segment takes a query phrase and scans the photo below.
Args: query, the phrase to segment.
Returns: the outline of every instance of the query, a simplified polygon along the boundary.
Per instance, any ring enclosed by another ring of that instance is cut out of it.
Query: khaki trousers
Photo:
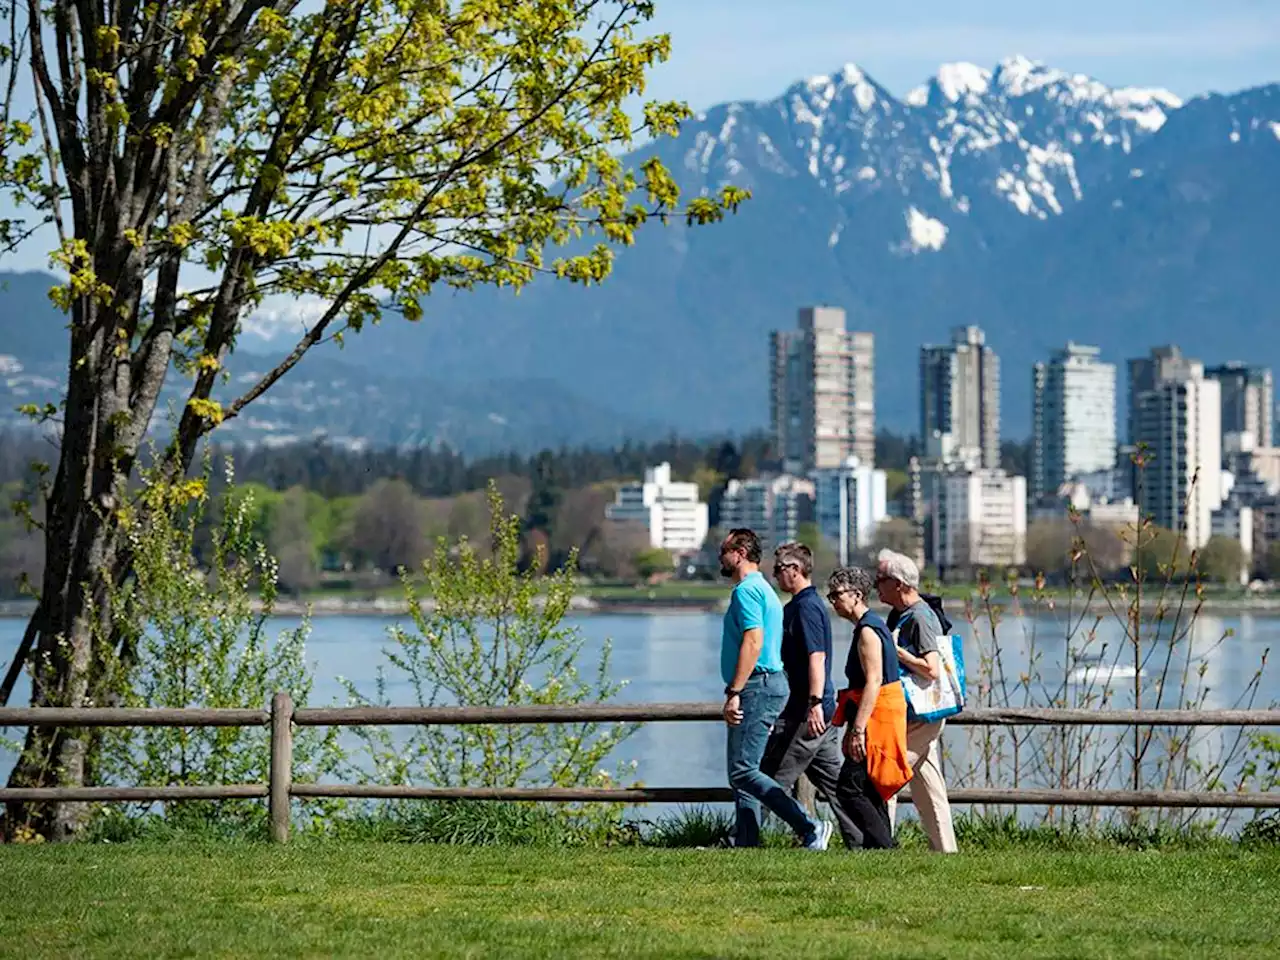
[[[910,786],[913,803],[932,850],[937,852],[952,853],[957,851],[952,816],[945,782],[941,770],[939,741],[945,724],[944,720],[931,723],[909,723],[907,730],[908,761],[912,766],[914,773]],[[896,823],[897,797],[888,800],[888,810],[891,826]]]

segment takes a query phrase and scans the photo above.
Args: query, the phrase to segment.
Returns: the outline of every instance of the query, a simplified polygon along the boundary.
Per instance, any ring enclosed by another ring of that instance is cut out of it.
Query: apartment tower
[[[1232,445],[1238,449],[1271,448],[1273,444],[1274,391],[1271,369],[1262,367],[1250,367],[1237,361],[1204,370],[1207,377],[1220,383],[1221,399],[1222,433],[1225,445],[1229,438],[1237,438]]]
[[[1166,364],[1165,375],[1132,395],[1134,442],[1141,447],[1146,464],[1136,482],[1140,510],[1158,526],[1184,534],[1191,550],[1204,546],[1211,534],[1212,513],[1222,505],[1222,439],[1221,390],[1219,381],[1205,377],[1202,363],[1181,357],[1176,364]],[[1153,354],[1157,367],[1162,358]],[[1136,361],[1130,361],[1131,373]]]
[[[1082,475],[1111,470],[1116,462],[1116,367],[1112,364],[1099,362],[1099,348],[1069,343],[1064,348],[1053,352],[1048,363],[1035,363],[1033,370],[1033,440],[1030,484],[1032,499],[1055,494],[1062,485]]]
[[[999,358],[986,344],[983,331],[977,325],[953,328],[951,343],[940,346],[925,345],[920,352],[921,407],[921,436],[928,458],[946,462],[959,461],[993,470],[1000,466],[1000,383]]]
[[[875,439],[874,371],[874,336],[869,333],[847,331],[845,312],[836,307],[817,306],[800,309],[798,329],[771,333],[771,420],[777,448],[788,472],[807,475],[811,470],[838,468],[852,456],[866,466],[874,465]]]

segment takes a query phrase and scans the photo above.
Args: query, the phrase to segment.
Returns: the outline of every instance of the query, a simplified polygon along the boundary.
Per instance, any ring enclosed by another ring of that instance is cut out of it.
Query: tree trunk
[[[47,561],[41,602],[35,612],[36,636],[32,659],[32,706],[83,707],[101,699],[106,690],[115,647],[110,616],[111,588],[120,574],[118,532],[114,518],[95,504],[85,504],[73,519],[76,537],[72,542],[55,538],[51,529],[47,538]],[[79,786],[89,781],[89,742],[92,730],[33,728],[28,729],[23,751],[10,777],[10,787]],[[76,831],[86,810],[84,804],[10,804],[7,812],[10,831],[21,824],[53,840],[65,839]]]
[[[109,692],[116,654],[111,605],[115,587],[123,581],[129,559],[121,535],[119,511],[140,442],[150,421],[160,384],[133,383],[129,352],[117,350],[107,332],[115,333],[110,314],[116,308],[83,298],[74,304],[66,409],[58,469],[48,495],[45,526],[46,560],[39,603],[33,615],[34,639],[27,660],[32,676],[32,706],[82,707],[101,701]],[[92,781],[90,746],[95,732],[68,728],[28,728],[23,751],[8,780],[12,787],[78,786]],[[67,839],[80,827],[87,809],[83,803],[12,803],[6,809],[6,834],[25,826],[52,840]]]

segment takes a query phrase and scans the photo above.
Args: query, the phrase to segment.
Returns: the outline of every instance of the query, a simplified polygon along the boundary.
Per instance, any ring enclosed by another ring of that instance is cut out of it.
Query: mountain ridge
[[[1068,339],[1097,344],[1114,364],[1169,340],[1211,363],[1245,354],[1269,365],[1280,361],[1280,336],[1249,327],[1274,313],[1269,264],[1280,221],[1280,85],[1182,99],[1159,87],[1115,87],[1015,55],[987,68],[965,63],[943,64],[934,76],[899,99],[854,64],[794,82],[772,99],[717,104],[685,122],[678,138],[648,143],[628,159],[660,156],[688,196],[733,183],[754,191],[739,213],[716,227],[650,227],[616,256],[614,275],[597,289],[537,280],[518,297],[507,291],[446,292],[427,298],[427,322],[413,326],[393,318],[347,342],[342,361],[363,366],[370,376],[484,381],[540,377],[627,419],[697,434],[755,429],[768,423],[767,332],[793,326],[799,306],[823,302],[845,307],[851,328],[876,334],[878,424],[903,432],[916,429],[919,345],[946,340],[950,327],[977,323],[1002,360],[1004,432],[1024,436],[1029,430],[1031,364]],[[268,351],[283,341],[245,332],[244,345]]]

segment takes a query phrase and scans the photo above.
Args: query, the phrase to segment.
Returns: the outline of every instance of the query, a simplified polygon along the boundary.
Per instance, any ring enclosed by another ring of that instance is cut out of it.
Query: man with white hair
[[[876,586],[880,600],[893,608],[897,625],[897,650],[900,667],[931,682],[941,676],[942,666],[939,652],[939,641],[943,631],[937,615],[919,592],[920,580],[919,569],[911,558],[888,549],[879,553]],[[946,720],[929,723],[915,720],[908,723],[907,732],[908,761],[915,771],[911,784],[913,802],[933,851],[955,853],[957,849],[946,784],[941,771],[939,742]],[[889,801],[890,824],[895,822],[896,798]]]

